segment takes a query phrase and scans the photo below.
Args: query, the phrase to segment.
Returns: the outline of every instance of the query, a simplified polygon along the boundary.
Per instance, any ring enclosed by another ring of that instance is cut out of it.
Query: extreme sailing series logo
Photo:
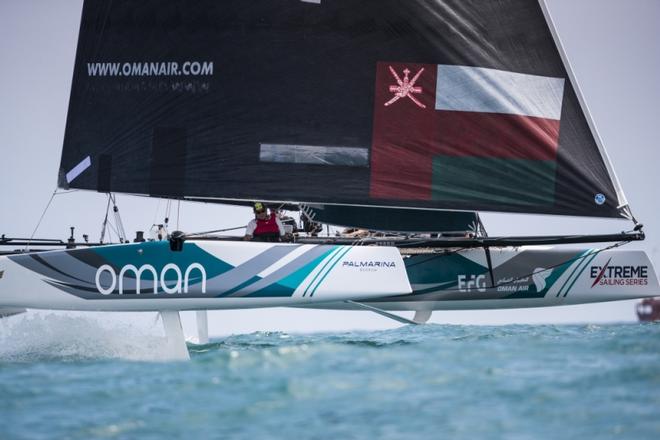
[[[591,287],[600,286],[619,286],[644,285],[648,285],[648,266],[644,265],[611,265],[611,257],[604,266],[591,266],[590,271],[590,277],[594,280]]]

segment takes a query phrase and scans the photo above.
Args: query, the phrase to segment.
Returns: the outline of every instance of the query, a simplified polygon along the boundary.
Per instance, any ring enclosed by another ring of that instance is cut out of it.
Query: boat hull
[[[490,266],[485,249],[474,249],[437,255],[415,256],[405,259],[407,271],[414,293],[406,297],[392,297],[373,300],[368,303],[387,310],[460,310],[522,308],[571,305],[649,297],[658,295],[660,291],[656,274],[652,264],[645,252],[636,250],[562,249],[546,247],[523,247],[490,249]],[[335,305],[341,309],[345,305]]]
[[[155,242],[104,246],[87,249],[59,250],[0,257],[0,307],[72,310],[141,311],[228,309],[286,306],[320,308],[355,308],[345,300],[364,302],[385,310],[459,310],[554,306],[650,297],[660,294],[657,277],[652,264],[644,252],[633,250],[615,250],[532,248],[503,248],[417,253],[409,256],[394,247],[360,246],[305,245],[273,243],[187,241],[180,252],[171,251],[168,242]]]
[[[364,300],[389,295],[406,295],[412,292],[401,255],[395,247],[369,248],[365,247],[228,241],[186,241],[181,251],[173,251],[166,241],[94,247],[85,249],[60,250],[0,257],[0,269],[5,275],[0,281],[0,307],[18,307],[67,310],[142,311],[255,308],[319,303],[352,299]]]

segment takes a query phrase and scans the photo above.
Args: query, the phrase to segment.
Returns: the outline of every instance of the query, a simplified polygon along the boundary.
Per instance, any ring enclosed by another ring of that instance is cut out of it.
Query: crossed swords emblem
[[[388,66],[389,70],[398,84],[398,85],[389,85],[389,91],[395,94],[394,97],[384,104],[386,107],[390,105],[402,98],[408,97],[411,100],[420,108],[425,108],[427,107],[412,95],[422,93],[422,88],[414,85],[424,70],[422,67],[414,76],[410,81],[409,76],[410,71],[407,67],[403,70],[404,76],[403,81],[392,67]]]

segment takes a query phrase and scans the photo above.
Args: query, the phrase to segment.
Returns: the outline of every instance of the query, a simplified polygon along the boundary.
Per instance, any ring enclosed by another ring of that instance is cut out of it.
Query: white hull
[[[611,251],[504,248],[491,250],[493,270],[489,270],[483,249],[475,249],[445,254],[402,257],[396,248],[225,242],[192,242],[187,242],[182,252],[171,252],[166,242],[130,244],[0,257],[0,308],[24,308],[93,311],[149,311],[252,308],[269,307],[353,308],[346,300],[364,302],[385,310],[462,310],[557,306],[648,297],[660,295],[657,276],[646,254],[640,251]]]

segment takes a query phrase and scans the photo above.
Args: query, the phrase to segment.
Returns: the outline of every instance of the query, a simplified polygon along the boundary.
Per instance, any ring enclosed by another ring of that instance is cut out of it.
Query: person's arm
[[[278,227],[279,233],[281,237],[285,235],[286,233],[283,224],[279,218],[280,217],[276,217],[276,223]]]
[[[256,220],[253,219],[248,223],[246,227],[246,231],[245,235],[243,239],[246,240],[251,240],[253,237],[254,230],[256,229]]]

